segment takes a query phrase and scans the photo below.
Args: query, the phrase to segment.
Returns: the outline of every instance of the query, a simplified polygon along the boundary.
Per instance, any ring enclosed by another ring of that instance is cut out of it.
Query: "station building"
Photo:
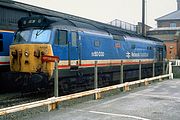
[[[175,59],[180,58],[180,0],[177,0],[177,10],[168,14],[163,16],[156,19],[157,23],[157,28],[151,29],[149,30],[147,34],[152,37],[158,38],[162,40],[164,40],[165,46],[166,44],[167,54],[167,59]]]
[[[15,1],[11,0],[0,0],[0,30],[17,30],[17,24],[19,19],[23,17],[34,16],[38,16],[36,15],[43,16],[55,17],[66,18],[70,18],[75,19],[73,18],[80,19],[86,20],[82,18],[72,15],[71,15],[64,13],[48,9],[31,5]]]

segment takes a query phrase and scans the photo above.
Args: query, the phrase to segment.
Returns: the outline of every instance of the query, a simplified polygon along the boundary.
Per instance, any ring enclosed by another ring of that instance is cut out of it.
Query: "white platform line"
[[[98,114],[107,115],[120,117],[131,118],[139,120],[151,120],[146,118],[134,116],[122,114],[109,113],[105,112],[92,111],[88,111],[88,112]]]

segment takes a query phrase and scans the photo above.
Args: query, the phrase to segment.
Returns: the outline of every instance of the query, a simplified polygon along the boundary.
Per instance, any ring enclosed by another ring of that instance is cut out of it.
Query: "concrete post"
[[[167,62],[166,71],[165,69],[165,74],[168,74],[169,68],[169,59]]]
[[[58,92],[59,88],[58,87],[58,61],[55,61],[55,68],[54,81],[54,96],[57,97],[59,96]]]
[[[163,76],[165,73],[165,68],[166,62],[167,61],[163,60]]]
[[[153,72],[152,70],[153,73],[153,77],[155,77],[155,61],[153,61]]]
[[[98,87],[98,74],[97,61],[95,61],[94,74],[94,89],[97,89]],[[101,97],[100,93],[98,92],[96,93],[95,94],[95,100],[102,98]]]
[[[169,62],[169,79],[173,79],[172,66],[172,62]]]
[[[120,84],[124,83],[123,82],[123,69],[124,65],[123,64],[123,60],[121,60],[120,75]]]
[[[139,80],[141,80],[141,71],[142,65],[141,64],[141,60],[139,60]]]
[[[95,61],[94,74],[94,89],[97,89],[98,87],[98,72],[97,65],[97,61]]]

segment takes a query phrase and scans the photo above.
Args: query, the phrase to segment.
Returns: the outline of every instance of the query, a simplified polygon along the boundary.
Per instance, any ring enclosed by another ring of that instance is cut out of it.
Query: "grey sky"
[[[90,19],[107,23],[115,19],[117,19],[128,22],[133,24],[137,24],[137,22],[141,21],[141,5],[142,0],[15,0],[17,1],[29,4],[46,8],[74,15],[84,17]],[[156,24],[155,19],[171,12],[175,11],[177,8],[176,0],[146,0],[147,12],[146,23],[151,26],[155,28]]]

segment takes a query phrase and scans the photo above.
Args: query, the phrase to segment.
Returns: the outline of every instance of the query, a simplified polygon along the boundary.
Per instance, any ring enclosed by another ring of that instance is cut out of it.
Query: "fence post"
[[[165,73],[165,66],[166,62],[167,61],[163,60],[163,76]]]
[[[155,61],[153,61],[153,77],[155,77]]]
[[[59,61],[55,60],[54,74],[54,96],[57,97],[59,96],[58,91],[59,90],[58,85],[58,62]],[[48,111],[50,111],[56,109],[59,103],[57,102],[55,102],[48,105]]]
[[[124,65],[123,64],[123,60],[121,60],[120,75],[120,84],[124,83],[123,82],[123,69]]]
[[[58,61],[55,61],[55,68],[54,81],[54,96],[57,97],[59,96],[58,92],[59,88],[58,87]]]
[[[165,73],[168,74],[169,68],[169,61],[168,59],[166,68]]]
[[[172,66],[172,62],[169,62],[169,79],[173,79]]]
[[[142,68],[141,64],[141,60],[139,60],[139,80],[141,80],[141,68]]]
[[[94,89],[97,89],[98,87],[98,74],[97,61],[95,61],[94,74]],[[96,92],[95,95],[95,100],[102,98],[101,97],[100,93],[98,92]]]

